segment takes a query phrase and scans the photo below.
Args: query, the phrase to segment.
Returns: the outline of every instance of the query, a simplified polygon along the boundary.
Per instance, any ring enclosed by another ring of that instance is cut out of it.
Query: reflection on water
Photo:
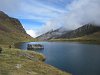
[[[54,66],[62,70],[67,71],[73,73],[73,75],[100,75],[100,45],[94,45],[84,44],[68,42],[30,42],[28,43],[22,43],[20,46],[20,48],[24,50],[27,49],[27,44],[40,44],[44,45],[44,50],[35,50],[37,51],[44,54],[46,57],[46,61],[45,61],[46,63]]]

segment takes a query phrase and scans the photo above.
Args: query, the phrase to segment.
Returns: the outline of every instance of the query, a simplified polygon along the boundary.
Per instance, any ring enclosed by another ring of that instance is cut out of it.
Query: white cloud
[[[100,18],[100,9],[99,11],[100,5],[100,0],[76,0],[74,1],[68,6],[67,7],[69,11],[68,14],[67,13],[65,17],[63,17],[64,22],[66,29],[68,27],[72,29],[80,26],[88,23],[93,23],[98,25],[99,24],[100,26],[100,20],[99,22]]]
[[[41,19],[39,20],[45,19],[47,21],[49,17],[50,19],[49,20],[52,18],[56,17],[60,14],[64,13],[66,11],[63,11],[59,9],[52,7],[54,6],[49,6],[46,4],[41,3],[45,1],[43,1],[33,0],[27,0],[29,1],[25,0],[27,1],[23,0],[0,0],[0,10],[4,11],[5,12],[9,15],[13,17],[15,17],[19,19]],[[48,1],[46,1],[46,2],[50,2]],[[52,2],[51,3],[52,5]]]
[[[25,18],[23,19],[27,18],[36,19],[46,21],[44,22],[48,21],[39,31],[38,29],[35,33],[33,30],[29,31],[28,29],[29,34],[31,33],[32,36],[36,36],[36,34],[44,33],[52,29],[54,29],[58,28],[62,26],[69,30],[70,29],[74,29],[79,27],[85,24],[90,23],[94,23],[100,25],[100,0],[73,0],[73,2],[68,5],[67,3],[64,3],[68,0],[64,1],[66,0],[43,0],[45,1],[39,0],[27,0],[29,1],[21,0],[1,0],[0,3],[0,10],[6,11],[6,12],[12,16],[20,18]],[[61,5],[59,4],[63,3],[65,7],[66,4],[66,9],[64,8],[63,10],[59,9],[59,7],[54,5]],[[53,17],[51,18],[46,18],[46,16],[49,17]],[[46,4],[44,5],[43,2],[48,4]],[[67,13],[64,12],[68,11],[67,12]],[[52,19],[54,20],[51,20]]]
[[[33,30],[26,30],[27,34],[28,34],[33,37],[35,38],[37,36],[35,31]]]
[[[47,32],[51,30],[54,30],[59,28],[62,27],[62,23],[61,25],[58,20],[58,22],[55,22],[55,20],[53,21],[54,20],[50,21],[49,21],[44,25],[37,31],[37,34],[40,35]]]
[[[99,11],[100,7],[100,0],[74,0],[71,4],[67,5],[66,6],[67,11],[68,9],[67,13],[62,16],[61,14],[58,18],[57,18],[51,21],[51,26],[50,24],[50,20],[48,25],[48,23],[44,26],[47,28],[44,28],[49,30],[53,28],[51,27],[59,27],[61,25],[67,29],[68,30],[76,29],[77,28],[85,24],[92,23],[99,25],[100,25],[100,9]]]

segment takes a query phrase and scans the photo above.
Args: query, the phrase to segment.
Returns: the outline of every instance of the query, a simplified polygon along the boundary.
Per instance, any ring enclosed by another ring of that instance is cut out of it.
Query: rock
[[[23,66],[20,64],[16,64],[16,68],[19,69]]]
[[[33,50],[40,49],[38,50],[43,49],[44,49],[44,46],[40,44],[35,44],[31,45],[33,44],[28,44],[27,47],[28,50]]]
[[[9,45],[9,48],[12,48],[12,45]]]
[[[2,53],[2,49],[3,50],[0,46],[0,53]]]

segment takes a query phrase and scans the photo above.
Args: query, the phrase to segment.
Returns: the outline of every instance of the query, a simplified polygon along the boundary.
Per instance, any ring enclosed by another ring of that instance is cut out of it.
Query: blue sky
[[[23,8],[24,8],[22,12],[23,16],[20,20],[20,18],[18,15],[18,17],[23,25],[24,25],[25,29],[27,30],[31,29],[35,30],[40,28],[48,21],[52,19],[56,18],[60,15],[65,14],[67,11],[66,7],[67,5],[68,4],[72,1],[70,0],[26,0],[28,1],[24,1],[21,6]],[[23,12],[24,10],[24,14]]]
[[[1,8],[0,9],[1,10],[5,11],[7,14],[13,17],[18,18],[23,25],[23,26],[27,32],[27,30],[33,30],[35,31],[39,29],[44,25],[45,25],[47,21],[51,20],[58,17],[58,16],[66,13],[67,11],[66,6],[73,0],[2,0],[4,1],[0,1]]]
[[[85,24],[89,23],[93,22],[91,23],[96,23],[100,25],[100,10],[99,12],[100,4],[100,0],[0,0],[0,10],[3,11],[9,15],[9,16],[14,17],[19,19],[25,29],[27,33],[31,35],[33,37],[35,37],[48,31],[52,29],[56,29],[62,26],[66,28],[68,30],[76,29],[77,28]],[[95,12],[96,11],[98,12]]]

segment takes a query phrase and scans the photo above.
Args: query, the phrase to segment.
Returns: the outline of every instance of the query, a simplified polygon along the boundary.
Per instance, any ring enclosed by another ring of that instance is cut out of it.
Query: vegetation
[[[28,35],[24,29],[22,25],[18,19],[10,17],[6,14],[4,12],[0,11],[0,44],[6,44],[4,43],[9,44],[10,44],[23,41],[34,41],[35,39]]]
[[[0,75],[70,75],[69,73],[63,72],[57,69],[52,66],[46,64],[41,61],[44,60],[45,58],[43,55],[32,51],[33,52],[29,51],[23,51],[19,49],[11,48],[4,48],[3,46],[3,50],[1,54],[0,55]]]
[[[68,39],[67,38],[63,39],[52,39],[49,41],[66,41],[77,42],[90,43],[95,43],[100,44],[100,32],[97,32],[90,35],[86,35],[81,37],[76,38],[72,38]]]

